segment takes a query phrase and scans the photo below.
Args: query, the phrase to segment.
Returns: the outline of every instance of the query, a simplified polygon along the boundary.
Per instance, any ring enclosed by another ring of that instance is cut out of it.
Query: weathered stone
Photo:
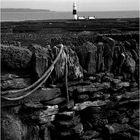
[[[139,129],[140,122],[138,121],[140,121],[139,118],[134,118],[136,119],[131,120],[131,124],[137,129]]]
[[[41,116],[39,122],[41,124],[43,124],[51,122],[55,120],[55,115],[53,115],[45,117]]]
[[[75,115],[75,111],[63,111],[65,112],[58,113],[56,116],[56,120],[68,120],[72,119]]]
[[[57,98],[47,101],[43,101],[40,103],[43,103],[45,105],[58,105],[63,103],[66,102],[66,99],[61,97],[57,97]]]
[[[25,117],[29,120],[30,119],[34,121],[36,121],[36,123],[43,124],[48,123],[52,121],[54,121],[55,117],[55,114],[59,113],[58,112],[58,106],[57,105],[55,106],[47,106],[49,107],[45,110],[42,110],[34,111],[28,114],[25,114]]]
[[[80,79],[82,80],[70,81],[69,80],[68,86],[69,88],[73,87],[71,88],[81,85],[83,86],[92,84],[93,83],[88,80],[84,81],[86,80]]]
[[[27,135],[25,139],[28,139],[28,140],[40,140],[40,129],[38,125],[28,125],[28,130],[27,131],[28,132]],[[24,138],[23,139],[24,139]]]
[[[134,88],[138,86],[139,85],[135,82],[131,82],[130,85],[131,88]]]
[[[43,101],[45,101],[45,102],[53,99],[61,95],[62,94],[60,89],[58,88],[41,88],[39,89],[33,93],[22,100],[12,101],[10,101],[2,100],[2,104],[3,108],[5,106],[13,106],[18,105],[22,103],[29,102],[39,103]]]
[[[90,140],[94,138],[97,138],[98,137],[100,133],[96,131],[90,130],[88,131],[86,131],[83,135],[81,139],[84,140]]]
[[[63,78],[65,74],[66,60],[66,56],[67,56],[64,50],[61,55],[60,56],[60,57],[55,65],[54,70],[52,74],[52,78],[53,82],[59,81],[63,79],[61,78]],[[55,59],[59,53],[60,49],[59,50],[60,46],[61,45],[56,45],[58,46],[54,46],[52,49],[52,52],[54,56],[53,60],[54,59]]]
[[[121,117],[120,123],[124,124],[129,122],[129,118],[123,117],[122,119]]]
[[[76,52],[79,58],[80,63],[83,68],[83,69],[87,70],[87,74],[90,75],[92,75],[96,73],[96,61],[97,53],[96,55],[97,51],[97,48],[94,44],[90,42],[87,42],[83,44],[83,45],[76,48]]]
[[[90,99],[94,100],[99,99],[104,99],[104,95],[103,92],[95,92],[94,94],[90,96]]]
[[[127,73],[127,72],[131,74],[135,72],[136,64],[135,60],[132,58],[132,55],[130,51],[128,50],[125,52],[126,56],[126,62],[124,63],[122,71]]]
[[[43,104],[36,102],[38,103],[32,102],[26,102],[28,103],[24,103],[25,108],[36,109],[43,109],[48,107],[41,105]]]
[[[104,82],[102,83],[94,83],[90,85],[84,86],[77,86],[76,92],[79,94],[85,94],[90,93],[88,94],[95,92],[105,89],[109,89],[111,86],[109,82]]]
[[[110,72],[112,68],[113,62],[113,58],[114,50],[115,40],[109,37],[107,37],[106,39],[105,37],[104,46],[104,51],[103,55],[104,59],[105,69],[107,72]]]
[[[80,122],[80,116],[76,116],[71,120],[66,120],[68,121],[61,120],[57,120],[55,124],[57,127],[58,129],[60,126],[61,129],[65,129],[73,127],[79,124]]]
[[[41,77],[42,75],[47,69],[49,65],[50,55],[49,57],[49,52],[47,48],[44,48],[39,45],[35,44],[33,44],[28,48],[32,51],[33,55],[33,59],[32,60],[33,64],[33,68],[37,78]]]
[[[103,42],[98,42],[97,47],[97,72],[101,72],[104,71],[104,61],[103,52],[104,46]]]
[[[83,129],[83,125],[84,124],[80,123],[79,124],[72,128],[73,133],[76,134],[81,135],[83,131],[84,127]]]
[[[20,89],[28,87],[30,84],[31,86],[31,79],[29,78],[16,78],[12,79],[6,80],[3,81],[2,79],[1,84],[1,89],[4,90],[16,89]]]
[[[60,106],[60,110],[64,110],[62,111],[67,110],[71,110],[74,106],[74,100],[70,100],[68,103],[64,103],[64,104]]]
[[[132,120],[133,119],[139,117],[139,109],[134,109],[133,111],[133,115],[131,115]]]
[[[91,107],[86,108],[83,110],[82,110],[80,114],[81,114],[81,121],[83,124],[85,128],[86,129],[90,130],[91,129],[95,129],[95,127],[97,131],[97,128],[101,128],[107,124],[108,124],[108,119],[107,121],[106,116],[102,109],[99,107],[95,107],[91,106]]]
[[[48,126],[42,126],[41,129],[43,136],[41,134],[41,138],[43,138],[45,140],[51,140],[50,129],[49,131]]]
[[[105,105],[109,102],[108,100],[104,101],[98,100],[97,101],[93,101],[92,103],[92,101],[88,101],[81,103],[79,103],[75,104],[74,108],[72,109],[79,111],[91,106],[95,107],[93,106],[97,107]]]
[[[1,77],[2,82],[3,81],[7,80],[11,80],[15,78],[19,78],[19,76],[15,74],[11,74],[7,73],[6,74],[2,74]]]
[[[109,133],[109,134],[113,134],[121,132],[123,132],[127,131],[131,129],[129,125],[127,124],[119,124],[115,123],[111,125],[108,125],[104,126],[108,129]]]
[[[130,85],[130,83],[128,82],[121,82],[116,85],[121,88],[124,87],[129,87]]]
[[[112,79],[111,83],[112,82],[114,84],[118,84],[122,81],[119,79]]]
[[[104,73],[98,73],[94,76],[96,76],[96,80],[97,82],[101,82],[102,81],[102,77],[106,74]]]
[[[13,46],[9,46],[1,45],[1,55],[2,53],[1,58],[2,66],[5,66],[9,68],[16,69],[24,69],[30,66],[31,64],[32,52],[27,49],[22,48]]]
[[[68,78],[71,80],[75,79],[79,79],[83,78],[83,70],[79,62],[79,59],[75,51],[73,51],[68,45],[67,47],[66,45],[65,50],[67,56],[68,64],[68,72],[69,70],[68,74]]]
[[[116,96],[118,100],[127,99],[135,99],[139,98],[139,90],[132,92],[126,92],[123,94]]]
[[[27,127],[24,125],[23,124],[19,118],[11,114],[5,113],[7,112],[2,112],[2,120],[1,124],[2,136],[2,140],[22,140],[22,138],[25,138],[27,134]]]
[[[134,92],[139,90],[139,87],[133,87],[131,88],[130,86],[130,92]]]
[[[103,82],[111,82],[112,80],[113,79],[107,76],[103,76],[102,81]]]
[[[72,136],[72,132],[67,130],[67,131],[60,132],[60,136],[63,137]]]
[[[132,136],[132,140],[139,140],[139,136]]]
[[[130,133],[126,132],[120,132],[122,133],[118,133],[111,136],[112,139],[115,140],[123,139],[124,140],[132,140],[132,135]]]
[[[96,77],[91,76],[87,78],[89,79],[89,80],[93,82],[96,80]]]
[[[90,98],[89,97],[87,94],[81,94],[83,95],[78,95],[77,99],[79,102],[86,101]]]
[[[33,102],[38,101],[40,101],[42,103],[44,101],[48,101],[54,99],[62,94],[60,89],[58,88],[42,88],[38,90],[33,94],[28,97],[27,100],[32,100]]]

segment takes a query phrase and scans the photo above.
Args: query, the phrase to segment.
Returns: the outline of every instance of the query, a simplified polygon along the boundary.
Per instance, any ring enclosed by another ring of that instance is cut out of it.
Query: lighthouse
[[[74,2],[73,5],[73,16],[76,21],[78,17],[77,16],[77,9],[76,2]]]

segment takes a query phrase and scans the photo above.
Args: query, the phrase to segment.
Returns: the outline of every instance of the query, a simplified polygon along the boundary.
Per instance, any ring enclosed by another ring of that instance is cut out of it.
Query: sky
[[[48,9],[52,11],[71,11],[72,9],[72,5],[74,1],[77,3],[77,7],[78,11],[120,11],[135,10],[139,10],[139,0],[1,0],[1,8],[24,8],[41,9]]]

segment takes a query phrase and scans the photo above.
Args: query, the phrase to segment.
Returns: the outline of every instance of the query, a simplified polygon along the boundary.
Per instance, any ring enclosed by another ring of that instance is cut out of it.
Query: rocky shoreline
[[[1,44],[1,55],[2,73],[1,77],[2,115],[1,126],[2,132],[2,140],[72,140],[122,140],[120,139],[129,140],[138,140],[140,131],[139,130],[139,55],[138,42],[133,38],[131,36],[124,41],[117,41],[112,38],[103,36],[97,36],[94,42],[83,40],[77,45],[71,43],[69,44],[64,44],[64,49],[51,74],[45,83],[30,95],[20,100],[8,100],[2,97],[15,98],[22,95],[12,91],[22,90],[27,88],[41,78],[44,73],[51,65],[57,56],[60,50],[59,40],[44,47],[37,44],[31,44],[27,46],[18,45],[20,46],[7,45]],[[66,65],[69,71],[66,76]],[[66,86],[66,77],[67,75],[68,82]],[[68,91],[69,98],[66,96]]]

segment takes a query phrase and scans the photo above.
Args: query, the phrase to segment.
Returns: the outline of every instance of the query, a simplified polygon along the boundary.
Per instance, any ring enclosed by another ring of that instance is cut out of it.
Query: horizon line
[[[63,11],[58,10],[56,11],[57,10],[45,9],[38,9],[34,8],[36,9],[30,8],[0,8],[0,10],[7,9],[16,10],[14,9],[20,10],[24,10],[22,9],[27,10],[39,10],[37,11],[41,10],[51,12],[72,12],[68,10],[69,11],[65,11],[61,10]],[[107,12],[114,11],[112,12],[126,11],[140,11],[138,10],[129,9],[125,10],[94,10],[90,11],[92,10],[86,11],[88,10],[84,11],[86,10],[78,10],[80,11],[76,10],[79,12]]]

